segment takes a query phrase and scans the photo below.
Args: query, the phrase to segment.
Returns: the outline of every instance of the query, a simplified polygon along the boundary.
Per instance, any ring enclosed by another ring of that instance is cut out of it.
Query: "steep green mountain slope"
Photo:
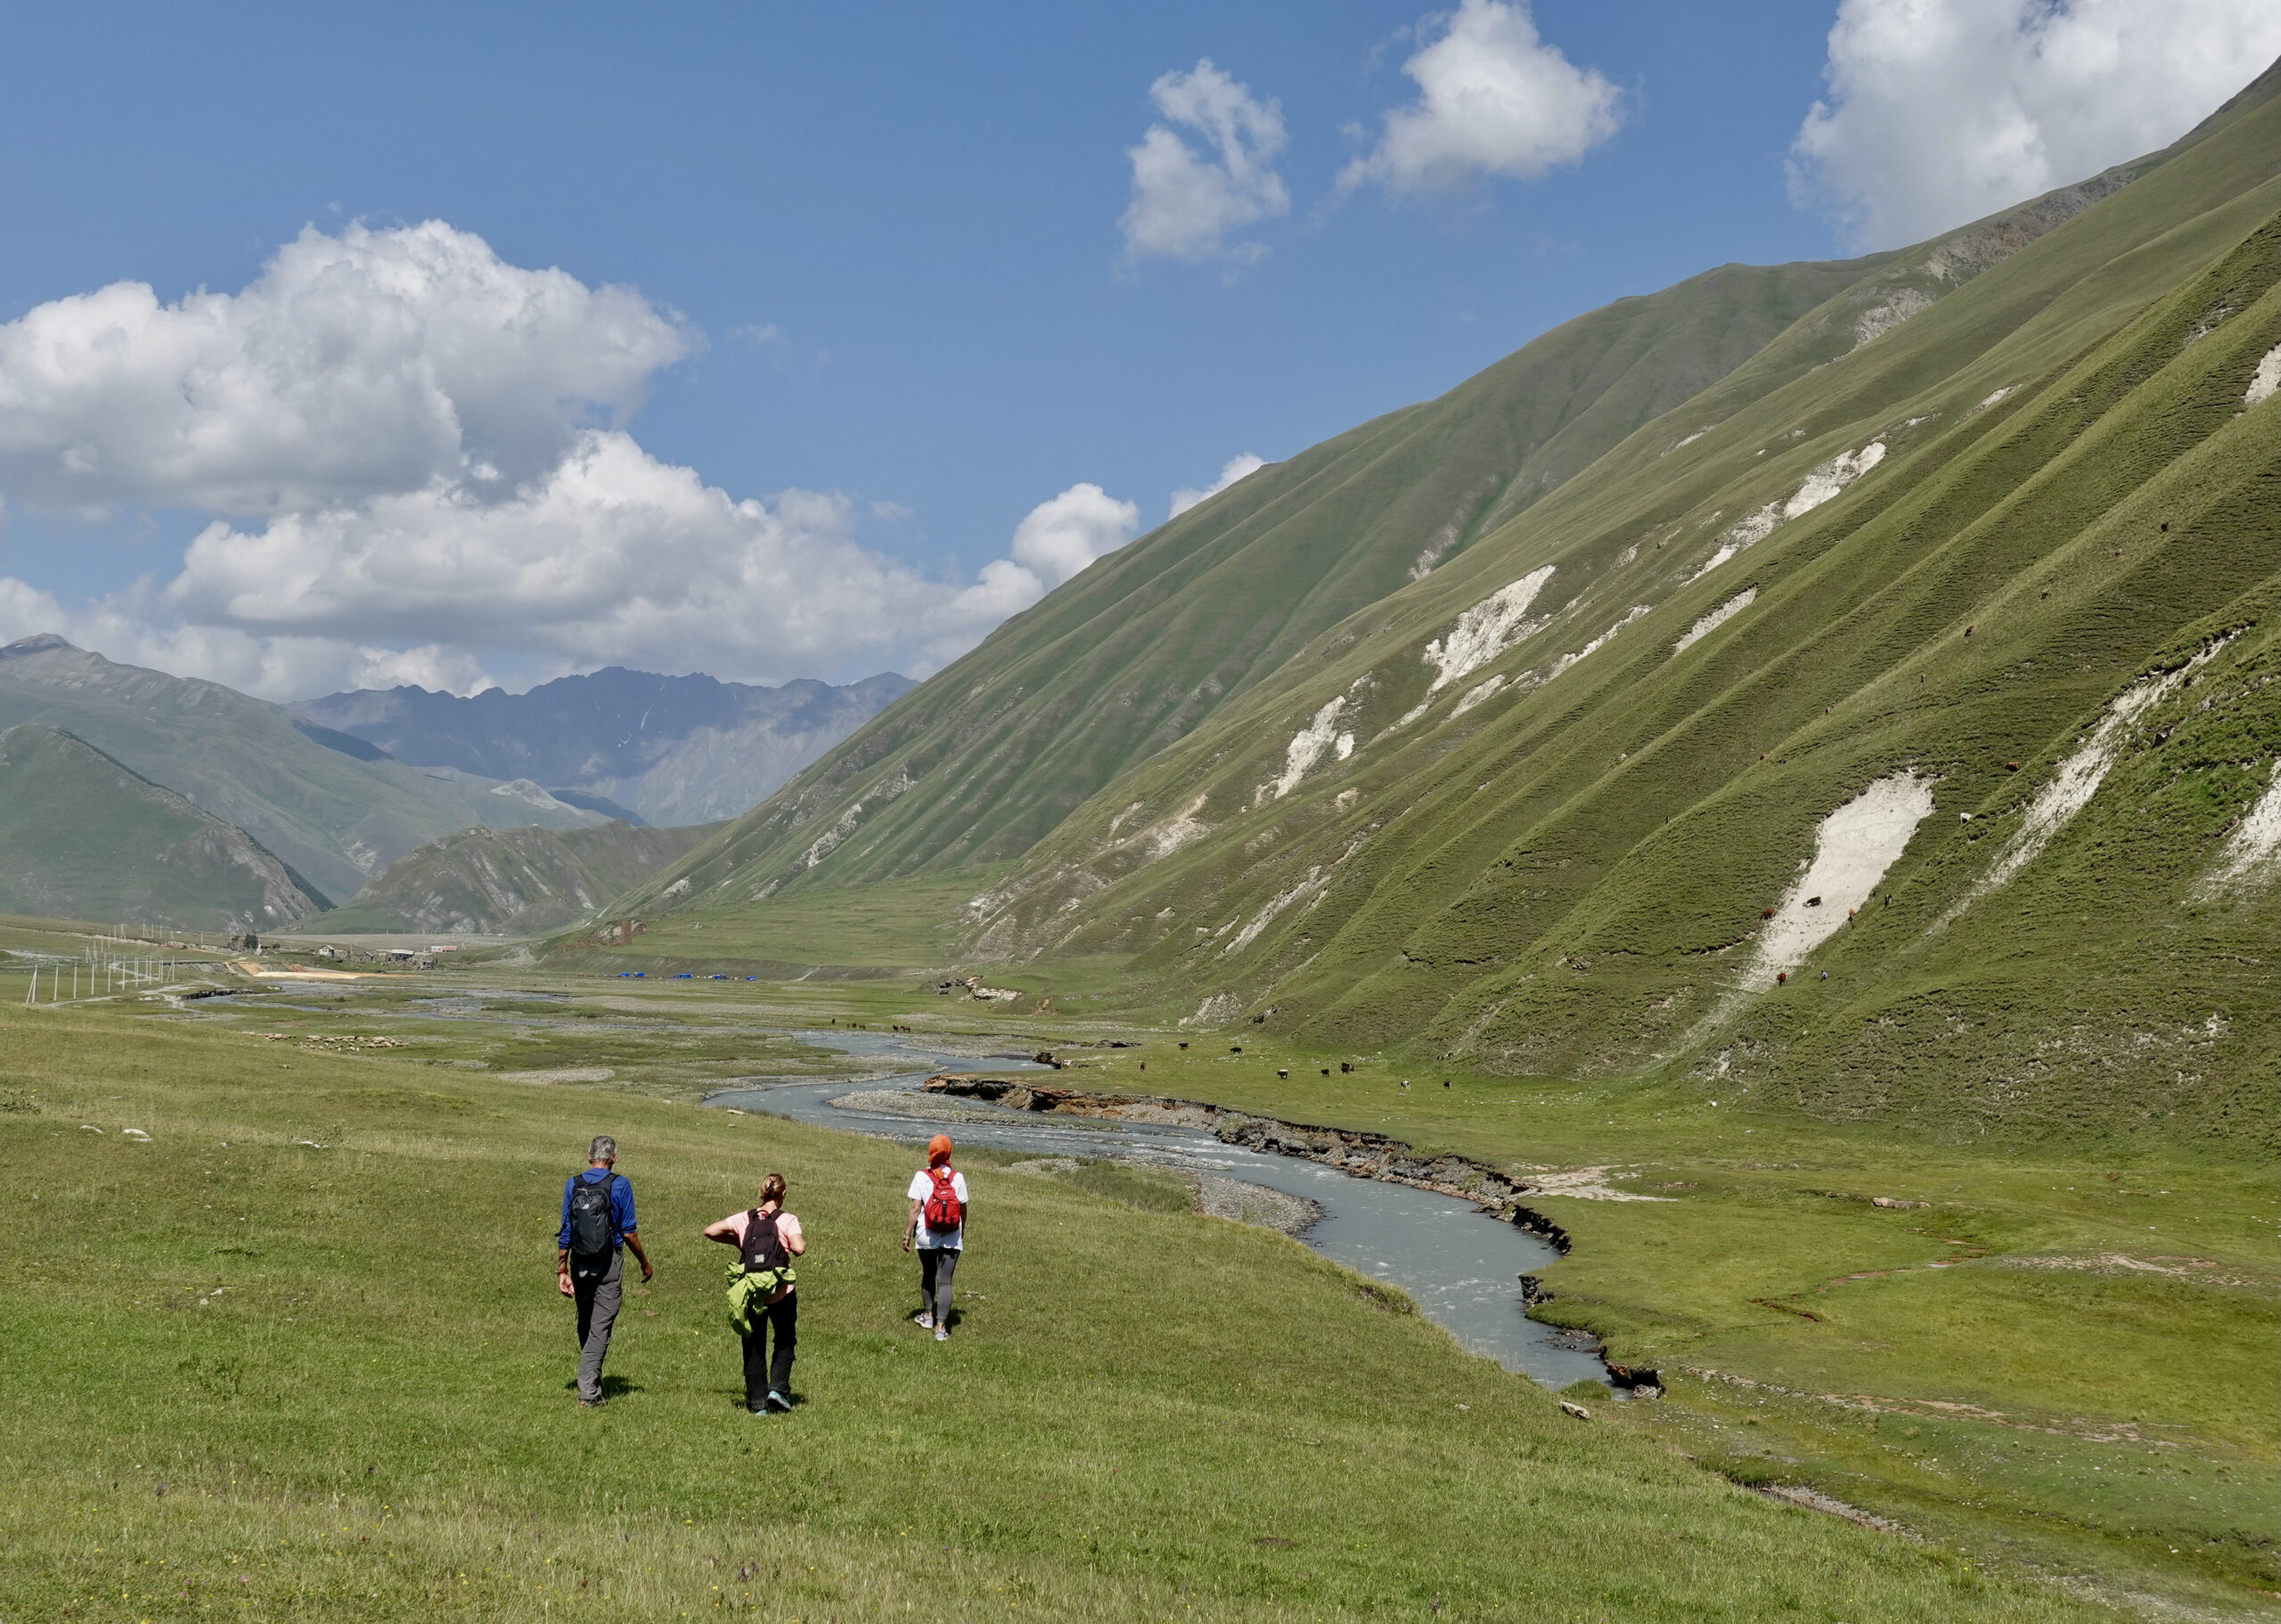
[[[2281,102],[2269,101],[1878,341],[1763,396],[1678,456],[1641,435],[1444,574],[1359,616],[1204,730],[1110,787],[977,906],[980,942],[1003,953],[1119,951],[1203,1024],[1258,1014],[1325,1045],[1398,1044],[1489,1070],[1590,1074],[1680,1061],[1706,1078],[1835,1115],[1875,1113],[1956,1133],[2160,1123],[2186,1135],[2270,1137],[2281,1018],[2268,968],[2281,935],[2275,891],[2273,763],[2281,754],[2281,405],[2259,389],[2281,365]]]
[[[1128,955],[1135,993],[1208,1024],[1255,1015],[1321,1045],[1391,1046],[1492,1070],[1604,1073],[1671,1064],[1829,1113],[1901,1114],[1950,1132],[2143,1122],[2220,1137],[2269,1131],[2277,1017],[2265,967],[2280,936],[2257,850],[2277,742],[2270,620],[2281,559],[2281,406],[2255,398],[2281,334],[2281,108],[2273,70],[2176,147],[2075,191],[2089,204],[1932,301],[1924,284],[2026,233],[1988,226],[1893,260],[1441,567],[1338,619],[1061,820],[972,907],[975,951],[1006,957]],[[1082,577],[671,871],[698,910],[1010,849],[990,842],[1044,811],[1051,750],[1019,739],[1032,692],[1145,709],[1145,690],[1083,686],[1109,627],[1152,613],[1147,574],[1176,546],[1170,529]],[[1274,625],[1296,592],[1230,582],[1226,614]],[[1002,691],[1013,651],[1058,627],[1089,653],[1034,662]],[[995,795],[1010,806],[996,824],[966,810]],[[1104,609],[1077,586],[1132,595]]]
[[[2187,151],[2207,129],[2172,149],[1909,250],[1844,263],[1720,268],[1648,298],[1625,299],[1558,328],[1435,401],[1394,412],[1257,474],[1086,571],[869,725],[672,872],[703,895],[756,896],[796,884],[846,884],[998,861],[1027,853],[1090,794],[1202,726],[1233,699],[1318,657],[1326,632],[1387,602],[1430,598],[1456,565],[1622,442],[1638,470],[1700,474],[1720,456],[1721,423],[1842,357],[1865,353],[2079,211]],[[2015,322],[2056,288],[2040,285],[2000,313]]]
[[[88,919],[145,921],[176,929],[280,928],[311,918],[328,904],[254,839],[68,733],[28,723],[0,732],[0,912]]]
[[[372,884],[323,921],[326,931],[505,934],[544,932],[574,925],[714,833],[717,825],[658,828],[614,821],[597,828],[560,831],[536,825],[506,829],[469,828],[432,842],[395,862]]]
[[[214,684],[119,664],[45,635],[0,647],[0,728],[31,722],[69,730],[144,776],[245,830],[332,896],[351,895],[389,863],[427,841],[470,825],[503,826],[536,821],[556,828],[585,828],[605,820],[555,801],[533,784],[499,784],[462,773],[347,754],[307,736],[285,709]]]
[[[874,878],[1018,855],[1113,776],[1185,735],[1342,619],[1460,554],[1503,518],[1529,506],[1613,444],[1734,368],[1806,313],[1859,285],[1883,257],[1842,263],[1722,267],[1651,297],[1623,300],[1549,333],[1437,400],[1397,411],[1255,475],[1087,570],[843,744],[728,834],[703,872],[751,871],[751,888],[805,873],[818,836],[863,822],[867,838],[838,857],[834,879]],[[1843,322],[1824,335],[1831,351],[1855,341]]]

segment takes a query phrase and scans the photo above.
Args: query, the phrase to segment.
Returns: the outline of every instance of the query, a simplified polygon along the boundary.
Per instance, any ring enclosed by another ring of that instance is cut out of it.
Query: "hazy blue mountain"
[[[495,689],[469,698],[413,686],[334,694],[294,707],[309,732],[336,748],[378,750],[405,763],[542,783],[571,805],[658,825],[688,825],[737,815],[757,802],[915,684],[893,672],[841,686],[805,679],[773,687],[721,681],[705,675],[666,676],[613,667],[545,683],[517,696]]]

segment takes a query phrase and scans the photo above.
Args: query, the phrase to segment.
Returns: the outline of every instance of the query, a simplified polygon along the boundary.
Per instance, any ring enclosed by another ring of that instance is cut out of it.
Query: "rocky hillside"
[[[184,930],[267,932],[305,921],[328,906],[323,897],[254,839],[65,731],[27,723],[0,732],[0,912],[106,921],[137,921]]]
[[[447,767],[495,779],[533,780],[576,804],[663,826],[711,822],[742,813],[915,685],[892,672],[842,686],[803,680],[773,687],[720,681],[706,675],[666,676],[614,668],[547,682],[517,696],[497,689],[467,698],[411,686],[331,695],[294,707],[304,719],[417,765]]]
[[[536,825],[507,829],[470,828],[432,843],[392,864],[378,880],[323,921],[328,932],[515,934],[547,932],[575,925],[615,896],[633,887],[715,831],[711,826],[665,828],[637,827],[617,820],[596,828],[560,832]]]

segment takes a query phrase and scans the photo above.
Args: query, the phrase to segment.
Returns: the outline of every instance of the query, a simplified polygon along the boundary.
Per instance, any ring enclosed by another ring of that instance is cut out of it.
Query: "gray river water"
[[[1482,1213],[1465,1201],[1351,1175],[1304,1159],[1249,1150],[1223,1143],[1204,1130],[1037,1114],[959,1100],[961,1121],[946,1123],[927,1112],[941,1097],[919,1094],[919,1084],[935,1071],[973,1068],[974,1057],[936,1052],[909,1036],[837,1029],[797,1032],[799,1039],[890,1067],[907,1061],[916,1069],[859,1081],[796,1080],[732,1089],[709,1096],[707,1105],[776,1114],[812,1125],[911,1142],[945,1130],[961,1144],[1040,1155],[1114,1160],[1232,1178],[1297,1196],[1315,1204],[1324,1215],[1300,1237],[1312,1250],[1357,1271],[1400,1287],[1466,1348],[1551,1388],[1608,1376],[1596,1354],[1556,1342],[1556,1330],[1526,1318],[1517,1277],[1557,1260],[1556,1248],[1534,1235]],[[857,1090],[909,1093],[912,1114],[834,1107],[831,1099]],[[1027,1062],[999,1060],[997,1069],[1032,1069]]]

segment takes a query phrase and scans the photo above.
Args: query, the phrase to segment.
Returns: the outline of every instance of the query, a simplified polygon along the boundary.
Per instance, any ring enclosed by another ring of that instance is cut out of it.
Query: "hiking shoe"
[[[788,1397],[781,1392],[772,1391],[766,1396],[764,1402],[767,1408],[773,1411],[788,1413],[791,1410],[792,1406]]]
[[[914,1317],[916,1325],[922,1329],[934,1329],[934,1321],[931,1314],[923,1310]]]
[[[934,1337],[937,1342],[947,1341],[949,1337],[949,1332],[945,1326],[936,1326],[934,1330]]]

